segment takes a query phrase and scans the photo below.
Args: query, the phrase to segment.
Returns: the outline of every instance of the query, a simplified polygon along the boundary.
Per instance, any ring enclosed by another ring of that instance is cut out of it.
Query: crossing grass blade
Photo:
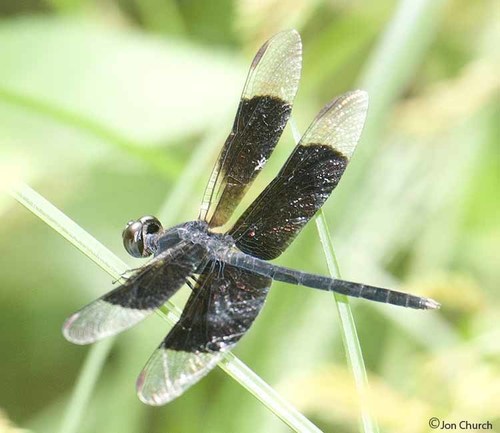
[[[354,380],[358,394],[361,410],[361,420],[363,432],[368,433],[378,433],[378,428],[377,424],[370,412],[368,402],[368,384],[366,371],[360,343],[358,338],[353,315],[349,305],[348,297],[334,292],[335,302],[339,316],[340,321],[341,335],[345,352]],[[326,259],[329,272],[332,278],[341,278],[340,268],[334,251],[333,244],[327,225],[325,216],[321,208],[315,219],[318,232]],[[301,135],[293,119],[290,122],[293,136],[296,143],[300,141]]]
[[[375,433],[379,431],[376,421],[372,416],[369,408],[368,387],[368,380],[361,347],[357,333],[353,315],[350,307],[348,297],[340,294],[334,293],[342,331],[341,335],[347,359],[354,378],[360,401],[361,407],[361,420],[364,432]],[[340,267],[336,258],[331,237],[327,225],[324,214],[321,210],[316,218],[316,224],[326,259],[329,272],[333,278],[341,278]]]

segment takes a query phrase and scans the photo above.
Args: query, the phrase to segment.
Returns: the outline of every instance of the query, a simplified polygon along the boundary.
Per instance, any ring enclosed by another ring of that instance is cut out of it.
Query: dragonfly
[[[288,30],[275,35],[260,48],[251,65],[231,132],[224,144],[205,190],[198,218],[164,230],[158,218],[146,216],[128,223],[122,234],[125,250],[134,257],[153,257],[150,261],[130,274],[123,284],[71,315],[63,325],[63,334],[70,342],[83,345],[92,343],[130,328],[150,315],[187,283],[192,291],[179,320],[154,352],[137,379],[138,398],[148,405],[164,405],[179,396],[213,369],[221,359],[247,332],[263,307],[273,280],[410,308],[435,310],[440,305],[432,299],[287,268],[269,262],[284,252],[307,223],[323,205],[340,181],[362,132],[368,108],[368,94],[362,90],[351,91],[336,98],[323,108],[306,131],[278,174],[225,233],[217,229],[227,224],[241,200],[270,157],[289,119],[300,78],[302,59],[301,38],[296,30]]]

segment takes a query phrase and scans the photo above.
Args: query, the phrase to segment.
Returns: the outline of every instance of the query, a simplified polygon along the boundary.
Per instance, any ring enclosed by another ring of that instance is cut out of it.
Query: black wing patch
[[[141,268],[122,285],[89,304],[68,318],[63,327],[63,334],[68,341],[78,344],[89,344],[108,336],[114,335],[131,327],[149,315],[157,308],[161,307],[185,282],[188,277],[193,274],[203,261],[206,255],[206,250],[198,244],[188,244],[183,242],[156,257],[148,264]]]
[[[355,91],[344,94],[327,105],[318,115],[306,132],[280,172],[238,220],[230,232],[239,248],[246,253],[267,260],[275,259],[285,250],[305,225],[321,207],[338,184],[359,139],[365,120],[368,102],[367,93],[360,91]]]
[[[183,311],[181,318],[168,335],[164,342],[165,347],[173,350],[213,352],[222,351],[236,343],[249,328],[262,308],[272,280],[249,272],[230,265],[217,263],[213,266],[213,270],[201,273],[197,284]]]
[[[227,222],[248,188],[265,164],[275,147],[289,118],[299,81],[301,68],[301,42],[299,34],[295,30],[279,33],[263,45],[253,60],[238,109],[232,130],[222,149],[205,191],[199,218],[208,221],[211,227],[220,226]]]
[[[199,380],[215,367],[222,356],[222,352],[232,348],[250,327],[262,308],[272,280],[232,266],[218,263],[213,266],[209,265],[199,278],[195,288],[185,307],[179,322],[175,325],[162,343],[152,356],[139,377],[137,384],[139,398],[147,404],[160,405],[170,401]]]

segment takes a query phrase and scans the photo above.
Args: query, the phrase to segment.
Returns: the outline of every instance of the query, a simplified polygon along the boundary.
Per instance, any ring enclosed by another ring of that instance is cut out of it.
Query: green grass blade
[[[285,400],[271,387],[240,360],[231,353],[226,353],[219,365],[223,370],[239,383],[294,431],[301,432],[320,433],[321,431],[289,403]]]
[[[104,125],[90,118],[86,118],[82,115],[57,106],[49,102],[13,91],[9,89],[0,87],[0,100],[10,104],[35,113],[88,134],[104,141],[146,163],[166,179],[176,179],[179,174],[178,165],[168,154],[159,149],[145,147],[142,143],[129,139]]]
[[[9,189],[10,194],[20,203],[43,221],[67,240],[74,246],[115,279],[119,279],[124,272],[128,269],[127,265],[87,232],[48,201],[27,185],[23,184],[11,185]]]
[[[361,178],[377,149],[376,137],[388,108],[406,84],[428,46],[445,1],[441,0],[402,0],[389,25],[366,67],[364,75],[361,80],[361,87],[370,93],[371,114],[368,119],[363,138],[365,143],[356,154],[356,162],[351,173],[351,185],[360,185],[355,181]],[[362,411],[361,417],[364,432],[378,432],[378,426],[370,414],[367,403],[368,399],[367,394],[368,387],[366,371],[353,317],[346,296],[335,294],[336,303],[341,325],[343,343],[360,398]],[[324,215],[321,210],[316,219],[317,227],[331,276],[340,279],[340,269],[336,258]],[[292,129],[297,142],[299,135],[292,125]]]
[[[93,345],[90,349],[81,370],[76,384],[65,412],[61,426],[59,430],[60,433],[76,433],[84,418],[84,415],[99,376],[114,342],[114,338],[110,338]]]
[[[364,432],[374,433],[378,432],[378,426],[369,409],[368,386],[367,375],[360,343],[358,337],[354,320],[347,296],[336,293],[334,293],[338,313],[340,318],[341,332],[344,348],[353,376],[360,399],[361,407],[361,419]],[[315,220],[326,259],[329,272],[333,278],[341,278],[340,268],[334,252],[333,243],[327,225],[324,214],[321,209]]]
[[[364,433],[378,433],[378,426],[370,412],[368,402],[368,383],[366,371],[360,343],[358,338],[354,320],[347,296],[336,293],[334,293],[335,302],[339,316],[342,340],[348,363],[352,372],[361,405],[361,420]],[[332,278],[341,279],[340,268],[334,251],[332,239],[331,239],[323,211],[320,209],[315,219],[318,232],[326,259],[329,272]],[[290,123],[293,136],[296,143],[300,141],[300,133],[293,119],[291,119]]]
[[[128,267],[110,251],[44,198],[28,186],[22,184],[10,188],[10,194],[19,202],[45,222],[112,276],[118,280]],[[292,406],[243,363],[230,353],[226,353],[219,366],[253,395],[274,414],[296,432],[318,433],[320,430]],[[73,401],[77,400],[70,408],[71,416],[67,415],[71,424],[82,418],[91,392],[100,370],[98,361],[103,354],[96,349],[90,355],[93,360],[88,360],[80,380],[88,382],[85,386],[77,387]],[[180,311],[173,303],[167,302],[159,314],[172,324],[178,320]]]

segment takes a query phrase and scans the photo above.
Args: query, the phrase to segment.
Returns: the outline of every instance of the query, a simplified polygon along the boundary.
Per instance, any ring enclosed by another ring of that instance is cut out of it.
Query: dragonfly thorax
[[[230,235],[211,232],[208,225],[205,221],[197,220],[195,221],[190,221],[179,227],[179,235],[181,239],[192,243],[201,245],[206,248],[207,252],[214,257],[218,257],[234,247],[235,241]]]

